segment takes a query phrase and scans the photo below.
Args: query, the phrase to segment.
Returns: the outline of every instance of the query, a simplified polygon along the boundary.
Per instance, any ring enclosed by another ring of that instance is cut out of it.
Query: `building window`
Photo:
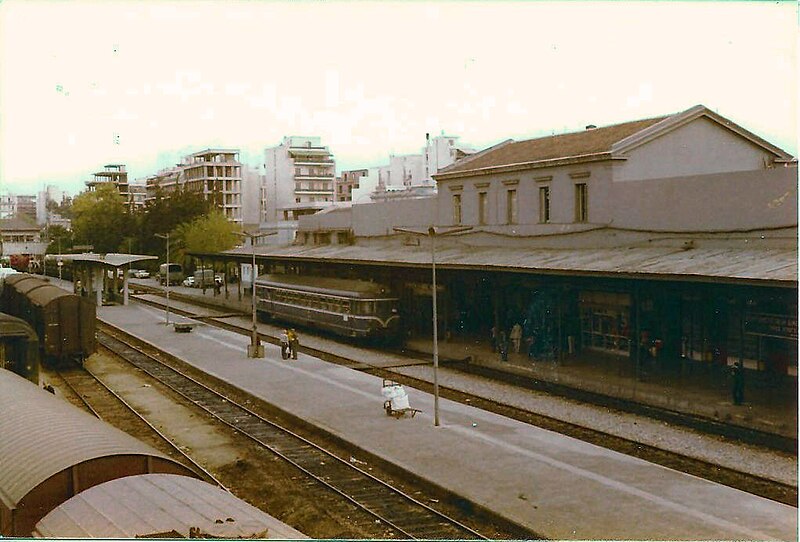
[[[462,222],[461,194],[454,194],[453,197],[453,223],[457,225],[461,224]]]
[[[485,225],[487,222],[487,218],[488,196],[488,192],[480,192],[478,195],[478,221],[480,225]]]
[[[539,223],[549,223],[550,219],[550,189],[547,185],[539,188]]]
[[[506,208],[507,214],[507,224],[515,224],[517,221],[517,189],[512,189],[507,191],[507,204]]]
[[[588,219],[588,198],[587,183],[580,183],[575,185],[575,222],[586,222]]]

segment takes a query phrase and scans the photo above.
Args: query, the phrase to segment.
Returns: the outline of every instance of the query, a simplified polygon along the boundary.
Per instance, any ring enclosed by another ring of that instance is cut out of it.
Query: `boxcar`
[[[34,383],[39,386],[39,349],[38,338],[32,327],[26,322],[19,318],[14,317],[4,313],[0,313],[0,367],[13,372]]]
[[[294,275],[265,275],[256,279],[257,310],[264,319],[272,318],[305,326],[318,328],[349,337],[364,337],[396,339],[399,331],[398,298],[389,294],[385,286],[367,281]]]
[[[25,274],[8,277],[3,293],[4,310],[10,314],[26,321],[31,325],[38,335],[43,359],[51,361],[69,359],[82,359],[94,352],[96,348],[95,332],[96,328],[96,307],[91,301],[66,291],[39,277]]]

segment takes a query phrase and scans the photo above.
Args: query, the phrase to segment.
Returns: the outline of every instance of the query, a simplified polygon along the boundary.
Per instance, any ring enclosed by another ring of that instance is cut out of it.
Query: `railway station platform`
[[[505,363],[486,341],[462,338],[439,339],[439,355],[441,361],[469,359],[470,363],[539,380],[687,414],[699,416],[797,440],[798,428],[798,382],[785,378],[777,382],[766,375],[747,375],[745,382],[745,399],[743,405],[734,405],[732,399],[732,380],[727,368],[685,360],[652,360],[642,363],[638,371],[633,361],[592,351],[566,357],[561,362],[532,360],[523,354],[510,353]],[[212,287],[204,292],[198,288],[174,287],[175,292],[203,300],[221,313],[233,311],[250,315],[251,299],[243,293],[240,300],[237,290],[215,293]],[[409,350],[432,354],[432,343],[430,337],[410,339],[406,344]],[[156,281],[141,281],[153,287]],[[390,356],[385,363],[397,363]]]
[[[797,509],[707,481],[446,399],[440,399],[441,426],[433,425],[433,396],[408,388],[411,406],[423,410],[413,418],[396,419],[385,415],[379,377],[321,361],[301,353],[297,361],[281,361],[277,348],[267,348],[267,358],[255,360],[246,357],[247,337],[209,326],[199,326],[190,334],[177,334],[164,324],[164,310],[140,304],[100,307],[99,318],[171,353],[198,368],[244,390],[368,452],[494,512],[547,538],[576,539],[730,539],[797,540]]]

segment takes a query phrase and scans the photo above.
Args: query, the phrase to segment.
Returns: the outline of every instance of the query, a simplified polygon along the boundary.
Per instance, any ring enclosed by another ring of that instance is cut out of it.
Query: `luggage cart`
[[[390,379],[383,379],[381,394],[384,398],[384,409],[387,416],[392,416],[398,419],[408,414],[413,418],[417,413],[422,411],[409,406],[408,396],[402,385]]]

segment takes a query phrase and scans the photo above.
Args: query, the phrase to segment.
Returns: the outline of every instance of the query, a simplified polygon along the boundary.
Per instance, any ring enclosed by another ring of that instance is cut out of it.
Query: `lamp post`
[[[437,299],[436,262],[435,256],[436,252],[436,238],[472,230],[471,226],[451,228],[443,231],[437,231],[434,226],[430,226],[426,231],[419,231],[401,228],[393,228],[397,232],[411,234],[417,236],[426,236],[430,238],[431,244],[432,286],[432,315],[433,337],[433,368],[434,390],[434,425],[439,427],[439,398],[438,375],[438,330]]]
[[[245,237],[250,239],[252,254],[251,289],[252,309],[252,326],[251,343],[248,347],[247,352],[248,357],[253,358],[265,358],[264,349],[259,340],[257,329],[257,312],[256,297],[255,282],[257,270],[256,265],[255,239],[271,235],[277,235],[277,231],[271,232],[256,233],[242,232],[237,232],[240,236]]]
[[[169,287],[170,277],[169,245],[169,233],[164,234],[155,234],[156,237],[161,238],[166,240],[166,277],[165,281],[166,289],[166,320],[165,325],[169,326],[169,311],[170,291]]]

